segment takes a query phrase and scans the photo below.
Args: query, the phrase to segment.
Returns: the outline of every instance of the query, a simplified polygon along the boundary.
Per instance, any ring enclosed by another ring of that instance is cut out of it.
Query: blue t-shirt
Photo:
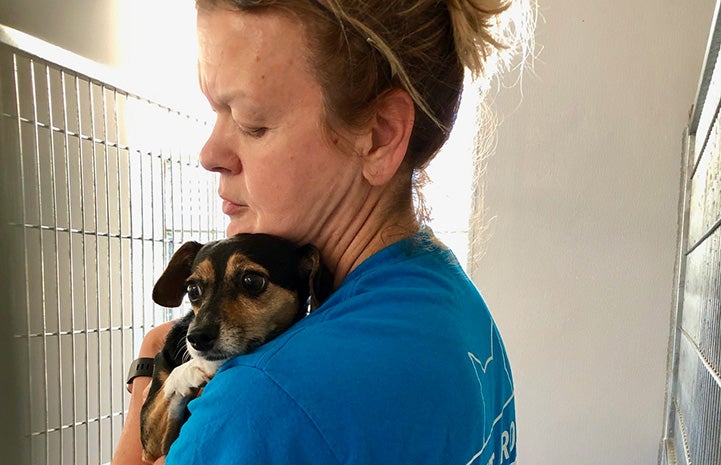
[[[357,267],[323,305],[280,336],[251,353],[229,360],[206,386],[202,396],[188,404],[191,415],[169,453],[167,465],[196,464],[354,464],[375,465],[424,464],[495,465],[515,463],[516,453],[515,405],[511,371],[500,335],[480,294],[462,270],[452,252],[436,242],[427,228],[414,236],[383,249]]]

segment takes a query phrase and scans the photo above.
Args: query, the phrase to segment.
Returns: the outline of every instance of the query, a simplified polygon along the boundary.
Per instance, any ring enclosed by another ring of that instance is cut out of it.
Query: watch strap
[[[134,360],[131,364],[129,369],[126,383],[129,385],[131,384],[134,378],[141,376],[146,376],[151,377],[153,373],[154,362],[154,358],[139,358]]]

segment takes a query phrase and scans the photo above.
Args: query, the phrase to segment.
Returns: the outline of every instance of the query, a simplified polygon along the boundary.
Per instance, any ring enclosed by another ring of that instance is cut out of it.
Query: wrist
[[[161,351],[168,333],[174,324],[173,320],[159,325],[150,329],[143,338],[137,359],[134,360],[129,367],[126,382],[127,389],[131,394],[134,389],[134,385],[136,380],[144,379],[143,384],[147,384],[152,376],[154,361],[155,356]]]
[[[130,366],[129,369],[126,382],[128,392],[132,393],[134,382],[136,379],[141,377],[148,378],[152,377],[154,364],[154,358],[142,357],[133,361]]]

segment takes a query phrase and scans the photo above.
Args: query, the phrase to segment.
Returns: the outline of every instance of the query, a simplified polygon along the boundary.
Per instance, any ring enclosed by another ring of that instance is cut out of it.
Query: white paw
[[[166,398],[171,398],[175,397],[184,398],[190,396],[194,390],[205,385],[216,373],[220,365],[216,362],[210,362],[203,359],[193,359],[175,368],[170,374],[164,384],[164,393]]]

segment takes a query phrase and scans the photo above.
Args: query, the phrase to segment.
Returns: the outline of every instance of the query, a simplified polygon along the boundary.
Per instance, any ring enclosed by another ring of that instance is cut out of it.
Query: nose
[[[232,127],[229,127],[228,116],[220,113],[216,113],[216,121],[210,135],[200,152],[199,159],[200,163],[206,170],[223,174],[237,174],[241,168],[240,159],[238,155],[237,147],[234,143]]]
[[[217,338],[217,332],[210,329],[206,329],[196,328],[196,329],[189,331],[186,337],[187,340],[194,349],[200,352],[206,352],[212,348]]]

